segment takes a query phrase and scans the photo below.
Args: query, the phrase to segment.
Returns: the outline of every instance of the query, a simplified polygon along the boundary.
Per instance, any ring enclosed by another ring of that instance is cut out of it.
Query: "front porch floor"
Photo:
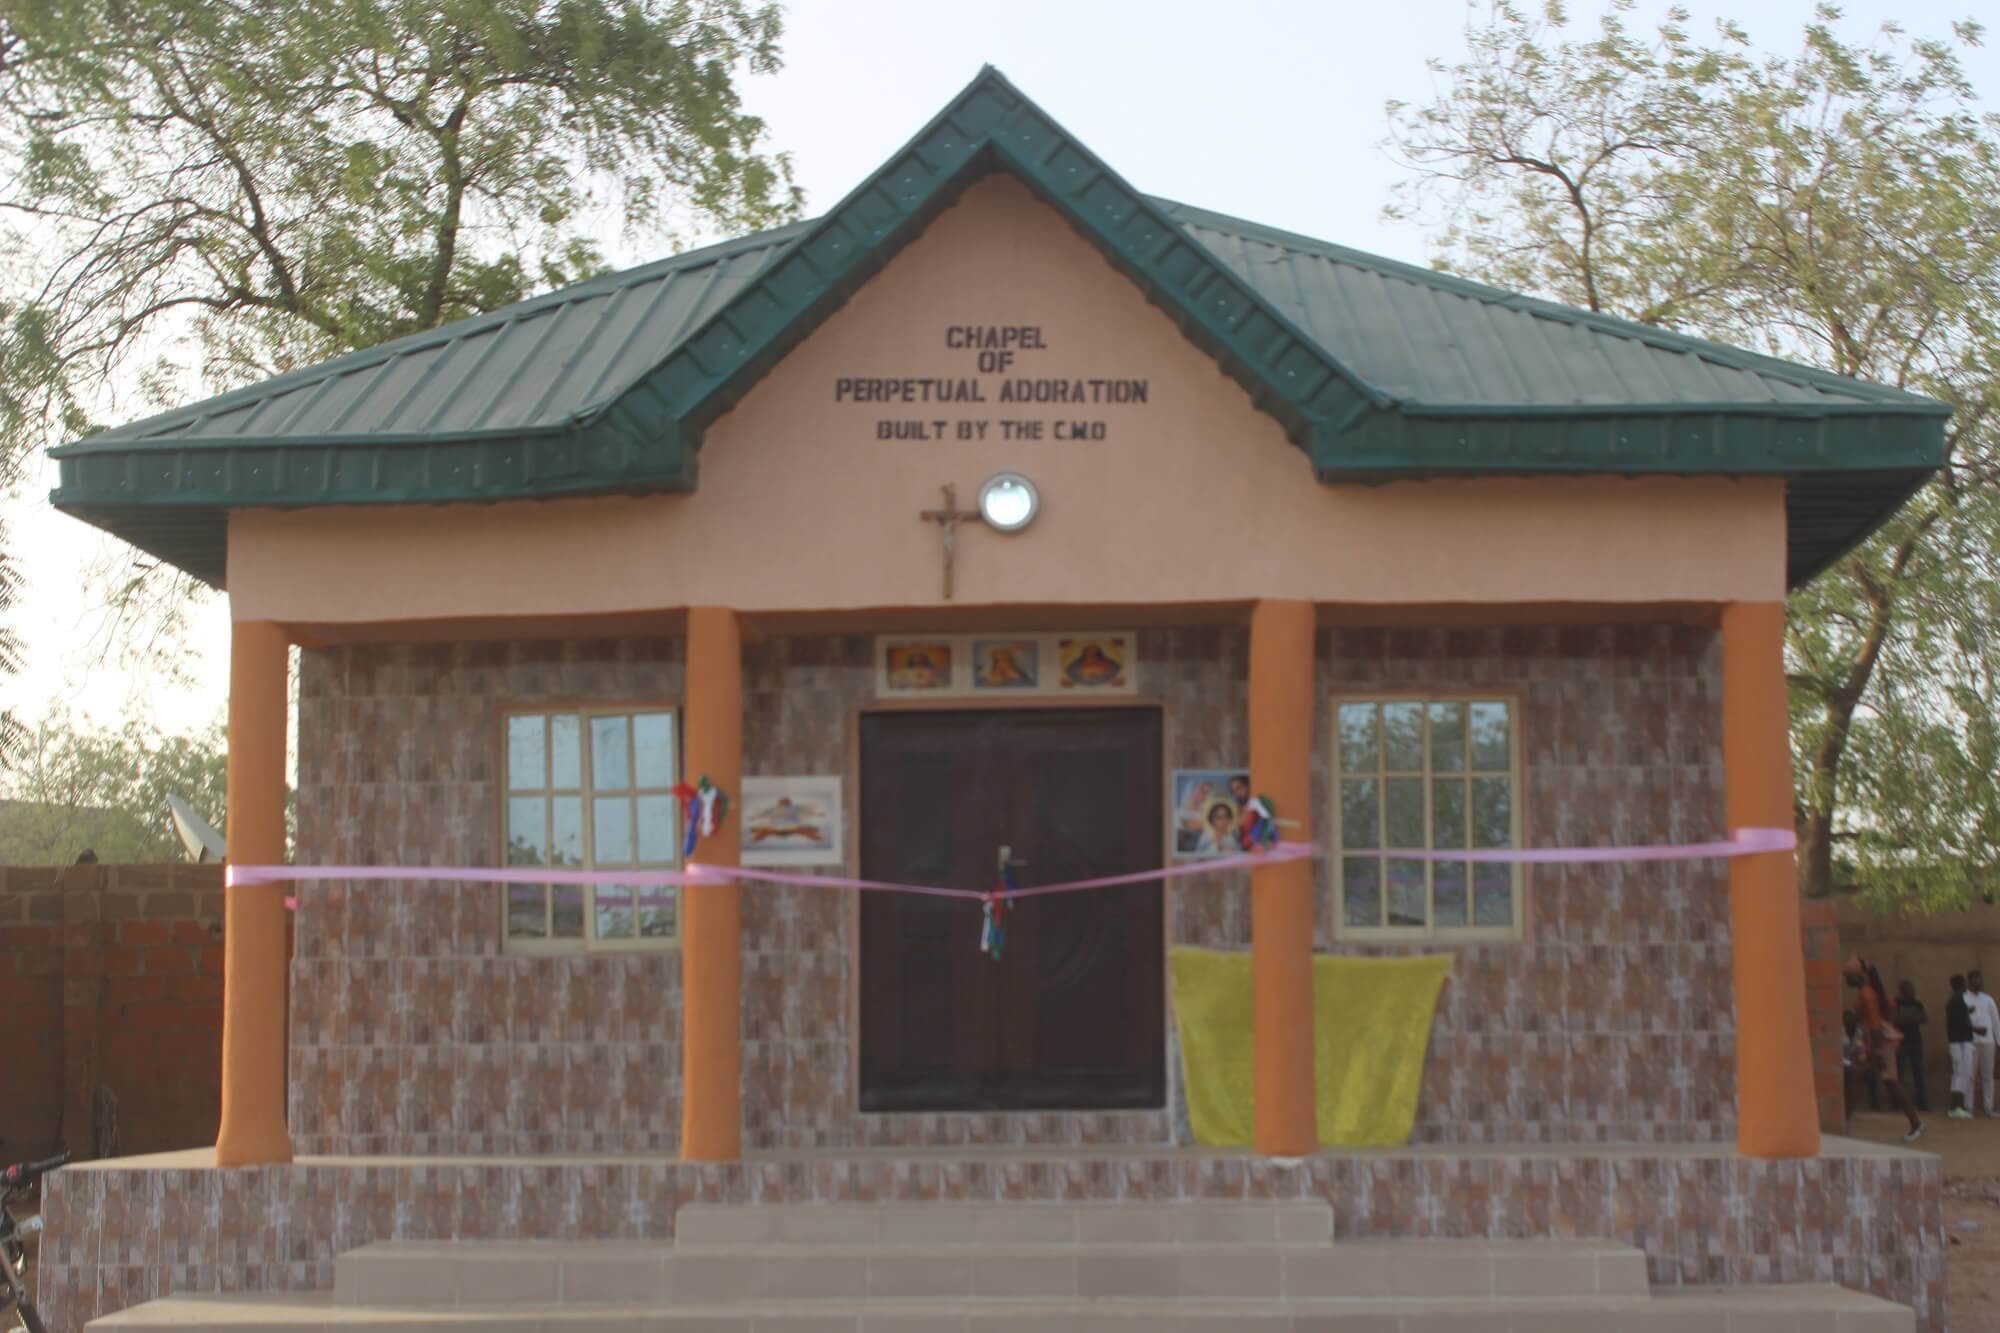
[[[1942,1333],[1946,1243],[1937,1158],[1897,1147],[1830,1137],[1818,1158],[1770,1161],[1740,1157],[1728,1143],[1440,1145],[1324,1152],[1291,1162],[1220,1150],[1099,1146],[823,1150],[762,1153],[736,1163],[696,1164],[661,1155],[303,1157],[285,1166],[220,1171],[208,1149],[82,1164],[50,1178],[40,1292],[54,1329],[76,1332],[92,1317],[172,1293],[329,1290],[336,1256],[382,1240],[670,1240],[686,1204],[1322,1200],[1332,1207],[1334,1239],[1603,1239],[1640,1248],[1656,1286],[1834,1282],[1913,1307],[1919,1330]]]

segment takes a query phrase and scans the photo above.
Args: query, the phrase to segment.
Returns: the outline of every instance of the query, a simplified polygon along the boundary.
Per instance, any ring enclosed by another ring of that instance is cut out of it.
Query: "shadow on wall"
[[[0,1160],[20,1160],[66,1149],[81,1158],[139,1154],[213,1144],[219,1119],[223,897],[220,864],[117,865],[85,863],[70,867],[0,867],[0,1010],[20,1040],[9,1043],[7,1095],[0,1099]]]

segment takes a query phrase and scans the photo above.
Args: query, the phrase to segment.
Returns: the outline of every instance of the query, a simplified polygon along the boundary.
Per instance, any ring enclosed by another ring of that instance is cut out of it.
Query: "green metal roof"
[[[989,67],[887,164],[822,218],[684,254],[347,356],[60,447],[55,504],[216,585],[222,583],[230,507],[454,502],[693,489],[702,431],[976,179],[1006,170],[1066,217],[1280,422],[1328,484],[1501,474],[1713,474],[1787,477],[1792,581],[1807,579],[1891,513],[1943,460],[1945,405],[1876,385],[1540,301],[1139,194]]]

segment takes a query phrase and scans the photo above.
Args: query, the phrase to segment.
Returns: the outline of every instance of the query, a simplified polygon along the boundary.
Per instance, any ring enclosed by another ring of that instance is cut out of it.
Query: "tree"
[[[121,397],[170,404],[198,384],[212,391],[496,308],[603,268],[599,237],[617,226],[662,242],[707,225],[755,229],[795,215],[800,201],[786,157],[766,152],[764,124],[741,108],[737,78],[778,68],[779,6],[757,0],[340,0],[274,5],[243,0],[0,0],[0,464],[19,461],[38,446],[87,433]],[[115,579],[111,591],[170,615],[180,604],[152,577]]]
[[[1957,52],[1982,38],[1978,24],[1960,23],[1949,40],[1914,40],[1890,25],[1867,47],[1840,38],[1837,9],[1821,6],[1793,54],[1758,54],[1743,29],[1725,21],[1707,44],[1691,38],[1680,9],[1643,40],[1624,25],[1631,0],[1614,0],[1591,37],[1572,37],[1559,3],[1532,17],[1502,0],[1469,27],[1466,60],[1433,66],[1447,81],[1425,106],[1391,105],[1392,142],[1416,172],[1390,213],[1431,216],[1441,223],[1441,264],[1488,281],[1646,323],[1752,348],[1935,397],[1952,405],[1949,467],[1870,540],[1791,598],[1788,643],[1802,887],[1814,895],[1851,881],[1878,899],[1941,909],[1987,890],[2000,824],[1995,731],[2000,728],[2000,619],[2000,437],[2000,122],[1980,117]]]
[[[137,721],[115,730],[81,727],[65,713],[54,713],[30,733],[4,787],[7,800],[0,804],[0,864],[59,865],[72,863],[86,849],[106,863],[157,863],[184,859],[184,850],[170,823],[166,797],[177,794],[220,830],[224,810],[226,755],[225,731],[219,722],[197,734],[171,737]]]

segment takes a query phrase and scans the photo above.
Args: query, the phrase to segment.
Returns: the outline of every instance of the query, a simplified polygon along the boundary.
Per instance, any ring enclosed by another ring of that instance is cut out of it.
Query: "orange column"
[[[693,1161],[727,1161],[741,1157],[740,889],[733,884],[687,886],[682,910],[683,1066],[681,1157]],[[714,834],[700,842],[695,860],[708,865],[737,865],[740,843],[736,803],[741,800],[742,702],[740,630],[735,611],[723,608],[691,608],[688,614],[684,748],[687,781],[706,777],[730,798],[733,806]]]
[[[1765,1158],[1815,1156],[1820,1148],[1808,1025],[1800,910],[1793,852],[1786,851],[1733,858],[1728,864],[1735,1000],[1739,1152]],[[1784,659],[1785,608],[1782,603],[1731,603],[1721,615],[1723,688],[1722,707],[1726,821],[1731,831],[1752,827],[1792,828],[1794,796],[1788,734],[1788,706]]]
[[[1303,1156],[1317,1149],[1313,988],[1313,863],[1300,860],[1252,871],[1254,1007],[1254,1149],[1269,1156]],[[1251,617],[1249,676],[1249,756],[1253,790],[1272,799],[1281,818],[1298,822],[1285,830],[1286,840],[1309,841],[1312,835],[1311,753],[1314,737],[1314,609],[1307,601],[1266,601],[1256,604]]]
[[[217,1165],[227,1167],[289,1162],[293,1154],[285,1120],[287,977],[286,885],[281,883],[232,888],[225,894],[221,1117],[216,1150]],[[225,827],[226,861],[238,864],[280,864],[286,860],[285,828],[289,643],[283,628],[268,622],[235,622],[232,627]]]

